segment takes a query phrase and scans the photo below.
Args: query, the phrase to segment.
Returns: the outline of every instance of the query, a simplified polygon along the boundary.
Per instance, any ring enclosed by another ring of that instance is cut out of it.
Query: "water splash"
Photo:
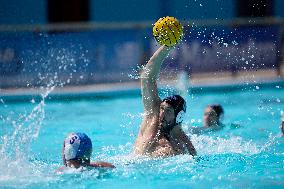
[[[0,165],[1,170],[0,177],[1,183],[12,183],[12,182],[29,184],[35,182],[41,182],[41,180],[48,181],[48,170],[56,170],[54,169],[49,169],[54,165],[52,164],[39,161],[35,161],[34,155],[31,152],[31,146],[34,141],[36,141],[39,135],[41,127],[43,126],[46,115],[45,110],[45,100],[56,87],[62,87],[70,82],[73,76],[72,73],[76,72],[74,65],[73,55],[64,50],[62,51],[53,50],[49,52],[52,56],[48,61],[47,59],[46,69],[49,70],[48,65],[52,63],[55,59],[59,65],[58,70],[54,72],[47,72],[43,71],[38,73],[38,83],[40,86],[40,99],[38,103],[34,98],[30,102],[34,107],[29,113],[19,114],[17,118],[13,118],[10,116],[1,115],[1,119],[5,126],[9,128],[9,132],[4,132],[0,139],[0,154],[1,158]],[[59,74],[65,73],[70,70],[74,71],[64,77],[59,77]],[[5,107],[9,107],[2,98],[1,102]],[[10,114],[16,115],[17,111],[14,111]],[[32,177],[37,179],[29,179]],[[56,168],[59,165],[55,165]],[[50,179],[54,179],[52,176]]]
[[[199,155],[204,155],[221,154],[234,153],[246,155],[252,155],[257,154],[261,152],[261,148],[251,140],[247,141],[245,141],[242,137],[238,136],[231,136],[230,138],[226,138],[216,137],[203,135],[197,136],[199,135],[192,135],[191,139],[192,139],[193,144],[196,148],[197,151]]]
[[[189,82],[189,77],[186,71],[182,71],[178,73],[176,87],[177,90],[182,97],[186,98],[187,94],[188,94]]]
[[[17,120],[11,120],[11,125],[13,129],[11,133],[5,133],[1,138],[0,154],[1,154],[0,168],[1,166],[0,180],[3,181],[9,182],[9,180],[15,180],[15,179],[19,182],[27,177],[33,176],[36,177],[41,177],[42,173],[38,170],[40,166],[28,161],[33,158],[30,152],[32,142],[38,138],[41,127],[45,118],[45,99],[50,92],[54,90],[54,87],[50,87],[46,92],[41,95],[42,100],[32,110],[29,114],[25,115],[20,115]],[[4,123],[8,125],[8,122]]]

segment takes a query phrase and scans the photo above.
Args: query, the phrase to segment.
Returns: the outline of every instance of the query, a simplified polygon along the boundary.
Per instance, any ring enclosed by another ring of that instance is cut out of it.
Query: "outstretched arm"
[[[149,115],[159,112],[159,106],[161,101],[158,95],[157,83],[156,82],[158,78],[160,71],[161,66],[164,60],[168,55],[171,49],[171,48],[165,46],[161,46],[153,55],[143,69],[141,75],[141,84],[142,96],[145,113]]]

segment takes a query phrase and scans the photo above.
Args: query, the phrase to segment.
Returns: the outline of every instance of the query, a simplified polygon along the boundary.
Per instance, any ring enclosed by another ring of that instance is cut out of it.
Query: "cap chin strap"
[[[184,110],[182,110],[177,114],[176,119],[176,123],[179,124],[183,122],[185,114]]]

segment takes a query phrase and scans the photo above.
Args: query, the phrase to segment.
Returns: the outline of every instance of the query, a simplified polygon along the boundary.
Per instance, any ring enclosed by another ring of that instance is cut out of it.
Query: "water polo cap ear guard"
[[[185,116],[185,112],[182,110],[181,110],[176,117],[176,123],[179,124],[183,122]]]
[[[182,108],[179,112],[176,117],[176,123],[179,124],[183,122],[185,116],[186,110],[186,103],[185,100],[182,106]]]

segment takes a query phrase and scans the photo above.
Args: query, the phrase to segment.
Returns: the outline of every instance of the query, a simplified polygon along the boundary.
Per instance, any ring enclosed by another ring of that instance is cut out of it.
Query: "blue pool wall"
[[[117,1],[109,0],[89,0],[90,22],[118,22],[133,21],[137,22],[144,21],[153,21],[166,14],[175,16],[181,19],[231,19],[236,18],[237,0],[169,0],[153,0],[149,1],[141,0],[115,0]],[[47,0],[27,0],[23,1],[19,0],[9,0],[11,1],[0,0],[0,24],[44,24],[48,23],[48,19]],[[283,6],[284,8],[284,0],[274,0],[273,15],[276,17],[284,17]]]

